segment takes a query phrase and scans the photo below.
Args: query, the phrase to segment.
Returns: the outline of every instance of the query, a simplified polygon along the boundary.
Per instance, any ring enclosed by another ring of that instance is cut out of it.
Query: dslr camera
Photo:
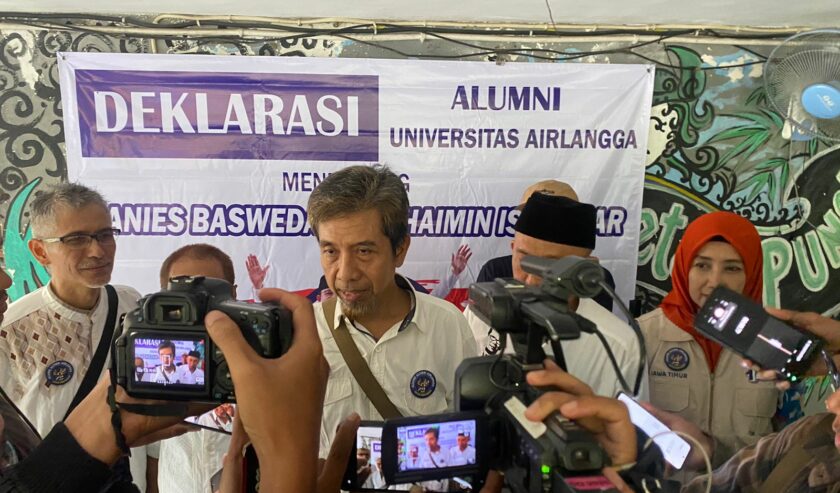
[[[123,317],[116,342],[114,362],[118,384],[124,387],[129,395],[143,398],[208,402],[235,402],[235,394],[231,375],[223,354],[208,335],[204,322],[205,315],[212,310],[222,311],[237,324],[247,342],[263,358],[276,358],[285,353],[291,345],[293,330],[290,312],[282,307],[271,304],[240,302],[232,298],[232,285],[224,280],[199,276],[181,276],[170,279],[167,289],[146,296],[139,301],[139,307]]]
[[[503,349],[509,336],[516,354],[470,358],[461,363],[456,372],[454,394],[457,413],[386,420],[382,431],[382,463],[387,484],[420,482],[427,491],[479,491],[489,469],[504,471],[507,485],[514,493],[572,492],[586,489],[609,461],[607,454],[588,432],[556,413],[540,424],[524,418],[524,409],[544,391],[527,385],[525,376],[530,371],[542,369],[545,356],[542,346],[549,339],[556,359],[564,367],[560,341],[580,337],[581,332],[597,331],[593,323],[574,313],[567,304],[570,296],[591,297],[597,295],[604,280],[603,270],[595,263],[576,257],[567,257],[559,260],[525,257],[521,264],[526,271],[544,279],[540,287],[526,286],[512,279],[497,279],[492,283],[475,283],[469,288],[473,312],[499,332]]]

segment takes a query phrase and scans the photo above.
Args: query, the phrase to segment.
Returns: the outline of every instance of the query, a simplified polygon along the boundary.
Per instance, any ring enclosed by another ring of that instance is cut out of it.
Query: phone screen
[[[681,468],[691,449],[691,445],[681,437],[673,433],[669,433],[670,429],[639,404],[635,399],[621,391],[616,398],[626,404],[632,423],[642,429],[648,436],[653,437],[653,441],[659,446],[666,461],[677,469]]]
[[[382,422],[362,421],[357,431],[355,445],[348,463],[348,467],[343,482],[343,488],[349,491],[385,491],[391,489],[402,489],[407,490],[412,485],[390,485],[385,481],[382,466]]]
[[[236,410],[236,404],[225,403],[199,416],[187,417],[184,421],[191,424],[208,430],[230,435],[233,429],[233,422]]]

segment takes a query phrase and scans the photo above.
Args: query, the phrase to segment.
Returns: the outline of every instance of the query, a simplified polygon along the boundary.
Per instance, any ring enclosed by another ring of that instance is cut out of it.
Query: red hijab
[[[699,334],[693,326],[694,317],[700,308],[691,298],[689,290],[689,273],[693,261],[699,250],[708,242],[717,236],[725,239],[739,254],[744,264],[746,281],[742,294],[761,304],[762,300],[763,274],[763,260],[760,237],[754,226],[746,219],[734,213],[719,211],[703,215],[693,221],[688,227],[675,252],[671,277],[672,289],[663,300],[660,306],[668,319],[693,337],[703,350],[711,372],[715,370],[722,349],[720,345]]]

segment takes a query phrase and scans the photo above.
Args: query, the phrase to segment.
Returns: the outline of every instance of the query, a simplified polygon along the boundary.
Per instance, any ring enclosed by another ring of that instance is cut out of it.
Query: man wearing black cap
[[[539,285],[541,281],[539,277],[524,271],[521,267],[521,259],[527,255],[556,259],[572,255],[582,257],[590,256],[595,246],[596,222],[596,211],[594,206],[576,201],[568,197],[534,193],[526,202],[515,227],[511,261],[513,277],[526,285]],[[622,389],[604,348],[596,335],[582,333],[579,339],[561,342],[568,372],[586,382],[597,394],[612,397]],[[639,356],[634,334],[630,327],[592,299],[571,299],[571,307],[580,315],[594,322],[609,345],[626,380],[631,380],[638,370]],[[501,344],[498,333],[482,321],[468,308],[464,313],[480,347],[486,355],[500,352]],[[641,398],[647,398],[647,381],[643,380],[640,390]],[[507,342],[505,351],[512,352],[512,343]],[[547,344],[545,348],[547,355],[552,352]]]
[[[567,183],[556,180],[544,180],[533,184],[526,189],[520,200],[520,205],[516,208],[521,211],[528,199],[535,193],[553,196],[566,197],[577,203],[579,199],[574,189]],[[475,282],[493,282],[495,278],[513,278],[512,255],[506,255],[488,260],[481,268]],[[612,311],[613,301],[609,294],[603,291],[592,299],[608,310]],[[605,280],[611,287],[615,288],[615,283],[611,273],[604,268]],[[568,244],[568,240],[561,242]]]
[[[178,381],[182,384],[189,384],[204,385],[204,373],[202,369],[198,367],[202,357],[198,351],[192,350],[187,355],[187,363],[179,367],[179,374]]]

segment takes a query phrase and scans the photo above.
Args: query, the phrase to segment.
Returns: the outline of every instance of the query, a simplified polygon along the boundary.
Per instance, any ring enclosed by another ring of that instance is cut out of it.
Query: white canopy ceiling
[[[216,15],[264,16],[287,18],[311,18],[332,17],[379,20],[484,22],[550,23],[546,0],[495,0],[477,1],[425,0],[421,2],[402,2],[367,0],[311,0],[304,2],[284,2],[280,0],[192,0],[177,2],[169,0],[131,0],[119,2],[111,0],[0,0],[0,11],[10,12],[144,14],[173,13]],[[701,0],[693,2],[669,0],[548,0],[556,24],[669,25],[713,25],[776,27],[840,27],[840,0]]]

